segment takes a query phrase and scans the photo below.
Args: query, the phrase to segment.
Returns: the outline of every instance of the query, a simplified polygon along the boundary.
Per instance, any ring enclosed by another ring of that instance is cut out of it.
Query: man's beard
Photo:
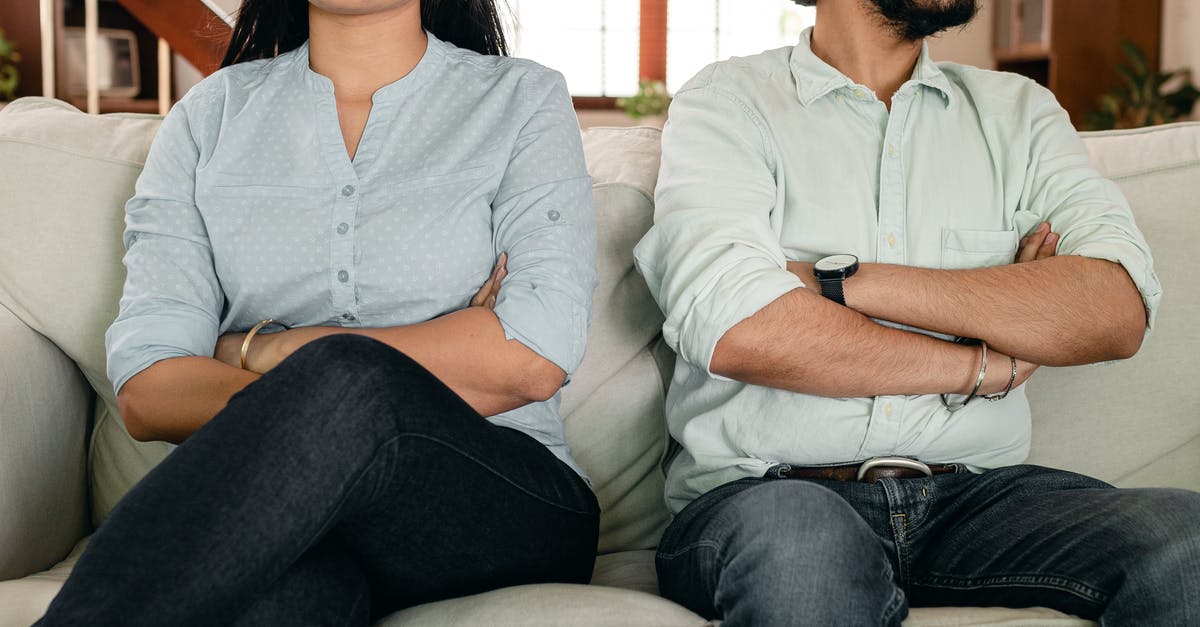
[[[861,0],[875,9],[880,17],[888,26],[892,27],[897,35],[908,41],[916,41],[954,27],[966,24],[973,19],[979,8],[976,0]]]

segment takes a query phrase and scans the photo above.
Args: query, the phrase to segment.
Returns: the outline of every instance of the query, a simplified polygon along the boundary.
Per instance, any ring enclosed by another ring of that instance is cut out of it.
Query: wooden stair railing
[[[232,33],[231,27],[202,0],[118,0],[119,4],[206,76],[219,68]]]

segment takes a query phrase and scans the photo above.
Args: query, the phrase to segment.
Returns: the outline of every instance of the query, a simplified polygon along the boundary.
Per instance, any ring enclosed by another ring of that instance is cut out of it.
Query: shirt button
[[[894,233],[889,233],[887,237],[887,241],[889,246],[894,248],[896,244],[896,238]]]
[[[348,197],[353,195],[356,191],[354,185],[347,185],[342,188],[341,192],[343,196]]]
[[[356,320],[356,317],[352,314],[348,313],[344,313],[342,316],[343,319],[347,321],[352,321]]]
[[[337,277],[338,281],[343,283],[348,282],[349,276],[348,271],[342,270],[338,272]]]
[[[844,96],[840,95],[839,94],[836,98],[836,99],[839,104],[845,104],[845,100]]]
[[[349,226],[347,223],[343,222],[338,225],[336,230],[338,234],[343,235],[348,232]]]
[[[865,92],[861,89],[855,89],[853,93],[856,98],[863,99],[865,98]]]
[[[551,221],[558,221],[561,216],[560,212],[556,210],[551,210],[547,212],[547,218]]]
[[[895,145],[891,143],[889,143],[887,148],[887,152],[889,157],[894,157],[896,153]]]
[[[884,407],[884,411],[885,415],[890,417],[893,413],[893,407],[891,403],[887,403]]]

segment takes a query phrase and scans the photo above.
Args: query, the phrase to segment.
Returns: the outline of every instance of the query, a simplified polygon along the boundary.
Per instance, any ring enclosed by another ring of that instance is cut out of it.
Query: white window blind
[[[815,7],[800,7],[791,0],[668,0],[667,86],[669,91],[674,92],[706,65],[735,56],[745,56],[780,47],[795,45],[802,30],[815,22]]]
[[[513,13],[512,44],[514,56],[528,58],[559,71],[565,75],[571,94],[578,96],[629,96],[637,91],[639,63],[640,0],[508,0]]]

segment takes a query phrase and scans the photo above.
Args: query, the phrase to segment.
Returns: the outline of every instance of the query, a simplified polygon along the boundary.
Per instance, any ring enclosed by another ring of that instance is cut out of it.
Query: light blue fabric
[[[271,60],[242,63],[216,73],[193,88],[165,119],[127,209],[126,282],[118,316],[107,334],[108,374],[116,390],[155,361],[182,356],[211,356],[219,334],[244,331],[267,317],[291,326],[391,327],[419,323],[465,307],[490,273],[500,252],[508,252],[508,272],[494,308],[506,333],[570,373],[582,360],[593,287],[596,283],[594,206],[577,123],[562,75],[526,60],[478,55],[429,36],[428,50],[410,75],[378,91],[353,163],[345,150],[331,81],[309,69],[307,45]],[[488,419],[530,434],[574,466],[564,439],[558,396]]]
[[[1141,292],[1151,324],[1162,295],[1149,250],[1119,189],[1092,168],[1085,147],[1052,94],[1025,77],[932,61],[924,48],[910,78],[895,93],[889,110],[866,86],[858,85],[811,52],[809,29],[797,45],[709,66],[677,92],[663,136],[662,165],[656,192],[655,225],[635,249],[636,262],[665,315],[664,339],[680,356],[665,407],[671,434],[685,449],[671,464],[666,489],[669,506],[676,512],[700,494],[731,480],[761,475],[776,462],[804,465],[853,462],[880,455],[907,455],[935,462],[991,468],[1023,462],[1031,440],[1030,413],[1023,386],[998,403],[977,402],[951,415],[935,395],[831,399],[731,381],[709,372],[713,348],[730,328],[803,283],[785,268],[788,260],[813,262],[828,254],[853,253],[865,262],[947,269],[975,268],[1012,263],[1021,237],[1046,220],[1061,237],[1057,254],[1087,256],[1121,263]]]

